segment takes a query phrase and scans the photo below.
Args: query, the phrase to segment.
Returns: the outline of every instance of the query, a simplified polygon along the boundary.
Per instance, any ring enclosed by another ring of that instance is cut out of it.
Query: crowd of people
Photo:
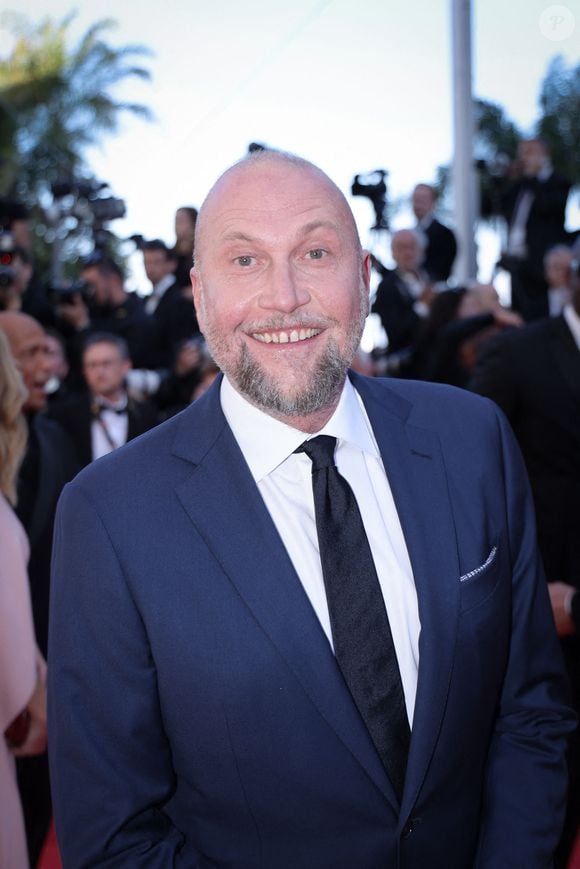
[[[56,505],[64,486],[84,467],[184,410],[209,388],[221,370],[202,333],[191,288],[197,209],[185,206],[176,210],[174,246],[157,239],[142,242],[143,268],[152,288],[146,297],[128,290],[122,264],[98,250],[83,262],[76,283],[50,292],[36,281],[25,214],[3,227],[0,291],[0,710],[6,738],[0,754],[0,792],[11,804],[0,831],[0,866],[18,869],[37,862],[52,814],[46,744],[45,692],[51,558]],[[445,383],[489,397],[505,412],[519,442],[532,486],[540,547],[548,581],[552,608],[573,689],[575,708],[580,711],[580,308],[580,250],[575,234],[566,232],[564,221],[570,183],[554,174],[545,144],[537,139],[521,142],[517,165],[498,195],[507,228],[502,264],[511,273],[511,306],[502,305],[493,285],[452,283],[457,241],[454,232],[437,218],[437,190],[430,184],[418,183],[409,198],[416,223],[391,235],[392,269],[371,258],[380,281],[370,303],[386,332],[387,346],[355,355],[352,367],[375,377]],[[578,739],[572,738],[568,814],[556,866],[564,869],[580,825]]]

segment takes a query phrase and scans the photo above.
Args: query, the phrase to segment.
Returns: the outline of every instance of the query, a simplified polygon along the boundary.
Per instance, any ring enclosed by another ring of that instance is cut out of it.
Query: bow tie
[[[108,404],[104,402],[94,401],[91,408],[92,414],[95,416],[99,416],[102,412],[107,410],[119,415],[123,415],[127,413],[127,403],[115,405]]]

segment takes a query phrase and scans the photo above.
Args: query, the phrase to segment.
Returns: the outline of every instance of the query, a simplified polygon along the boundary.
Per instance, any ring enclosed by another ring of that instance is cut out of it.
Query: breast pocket
[[[491,548],[488,555],[484,561],[467,572],[461,575],[459,579],[460,586],[461,610],[464,612],[478,605],[487,599],[494,591],[501,575],[501,557],[499,542]]]

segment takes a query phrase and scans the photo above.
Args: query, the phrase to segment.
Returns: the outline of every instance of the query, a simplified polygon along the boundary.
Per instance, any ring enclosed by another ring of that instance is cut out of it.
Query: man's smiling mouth
[[[252,333],[253,338],[263,343],[277,343],[281,344],[288,343],[297,343],[308,339],[314,337],[319,334],[323,330],[315,328],[305,328],[301,329],[293,329],[289,331],[261,332]]]

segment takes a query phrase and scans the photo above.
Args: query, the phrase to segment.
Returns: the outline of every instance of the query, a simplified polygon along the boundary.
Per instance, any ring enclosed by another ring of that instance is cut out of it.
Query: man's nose
[[[310,301],[310,292],[304,284],[304,278],[294,270],[291,263],[285,261],[272,264],[266,279],[266,283],[260,295],[259,302],[262,308],[281,311],[289,313]]]
[[[42,373],[52,374],[53,365],[51,357],[49,351],[44,351],[39,354],[38,362],[38,366]]]

